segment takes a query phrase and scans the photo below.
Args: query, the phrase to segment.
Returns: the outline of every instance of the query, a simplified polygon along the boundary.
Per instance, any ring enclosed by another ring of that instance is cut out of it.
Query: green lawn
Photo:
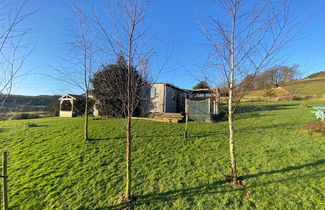
[[[137,121],[136,128],[140,129],[133,145],[133,192],[137,197],[134,209],[248,209],[252,208],[265,209],[322,209],[325,205],[324,197],[325,181],[325,156],[324,135],[307,133],[301,130],[304,123],[315,119],[310,108],[299,107],[300,102],[276,102],[268,103],[260,102],[258,103],[246,103],[239,109],[241,113],[236,120],[236,129],[238,169],[246,178],[246,187],[234,188],[229,184],[222,181],[222,176],[229,172],[229,158],[226,121],[213,124],[189,122],[190,138],[186,140],[182,138],[184,125],[141,120]],[[125,142],[121,120],[90,120],[91,141],[87,142],[82,139],[83,118],[43,118],[45,119],[27,120],[37,123],[38,127],[27,127],[23,125],[28,121],[1,121],[0,147],[9,151],[9,172],[10,207],[14,209],[103,209],[118,208],[115,202],[119,194],[124,188],[124,178]],[[310,105],[325,105],[324,102],[306,102]]]

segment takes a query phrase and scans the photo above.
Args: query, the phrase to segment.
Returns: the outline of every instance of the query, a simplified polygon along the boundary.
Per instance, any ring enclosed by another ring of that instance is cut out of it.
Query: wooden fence
[[[3,209],[6,210],[8,209],[8,188],[7,181],[8,177],[7,172],[7,152],[3,152],[2,155],[2,173],[1,177],[3,180],[3,186],[2,184],[3,192]]]

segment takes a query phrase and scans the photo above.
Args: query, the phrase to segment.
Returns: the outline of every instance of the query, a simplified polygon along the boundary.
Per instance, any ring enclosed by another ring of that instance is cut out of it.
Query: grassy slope
[[[314,97],[314,95],[319,99],[325,99],[325,77],[316,77],[314,78],[310,78],[294,81],[293,81],[283,87],[291,93],[291,94],[304,97],[305,96],[310,96]],[[255,90],[257,91],[252,91],[247,93],[245,97],[246,100],[253,99],[266,99],[262,96],[265,92],[265,90]]]
[[[136,209],[150,209],[193,208],[200,209],[223,208],[252,208],[267,209],[271,208],[288,209],[320,209],[324,207],[325,159],[324,136],[300,132],[302,125],[306,122],[314,119],[307,109],[298,106],[298,102],[272,102],[256,107],[256,103],[245,104],[241,109],[242,115],[236,120],[237,134],[238,170],[248,177],[247,189],[235,189],[221,181],[222,174],[229,170],[227,134],[227,122],[212,124],[193,122],[189,123],[190,139],[186,140],[182,139],[183,124],[174,124],[146,121],[136,124],[143,127],[134,143],[133,163],[134,185],[133,191],[139,196],[135,204]],[[124,143],[123,132],[119,129],[121,120],[99,120],[90,122],[92,142],[82,141],[82,118],[68,119],[49,118],[33,120],[41,127],[25,127],[21,125],[27,121],[11,121],[1,122],[0,144],[9,151],[9,163],[10,207],[28,209],[61,208],[94,208],[105,209],[114,207],[114,202],[124,186]],[[309,102],[313,105],[321,105],[321,102]]]
[[[316,77],[314,78],[309,78],[292,82],[293,83],[286,87],[284,87],[290,90],[294,95],[303,96],[314,96],[314,94],[315,94],[317,98],[325,98],[325,77]]]

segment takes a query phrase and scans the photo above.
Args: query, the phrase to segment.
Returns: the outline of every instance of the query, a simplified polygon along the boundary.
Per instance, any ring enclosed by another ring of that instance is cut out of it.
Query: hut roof
[[[66,94],[64,95],[57,100],[72,99],[73,100],[82,99],[85,97],[81,95],[70,94]]]

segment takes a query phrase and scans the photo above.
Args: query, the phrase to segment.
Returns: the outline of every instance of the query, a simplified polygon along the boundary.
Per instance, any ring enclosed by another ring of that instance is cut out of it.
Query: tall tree
[[[199,83],[195,85],[192,89],[206,89],[210,88],[207,82],[201,81]]]
[[[99,111],[101,115],[111,117],[119,117],[117,118],[126,117],[127,112],[126,107],[122,105],[125,104],[125,91],[127,88],[127,66],[124,58],[121,54],[117,60],[115,64],[105,65],[98,71],[94,75],[93,79],[91,80],[93,87],[92,93],[93,93],[97,101],[98,101],[96,107]],[[135,81],[139,84],[135,84],[137,98],[141,98],[141,88],[145,83],[145,81],[135,68],[132,68],[132,74],[134,75]]]
[[[266,68],[273,62],[278,52],[285,47],[292,37],[292,25],[289,19],[290,12],[288,1],[273,1],[269,0],[259,1],[235,0],[215,0],[216,4],[219,9],[217,13],[221,16],[213,16],[209,17],[208,21],[202,24],[202,32],[209,43],[211,50],[209,53],[214,60],[213,66],[218,68],[225,77],[228,87],[228,105],[229,146],[231,169],[231,176],[233,181],[237,182],[238,178],[235,148],[235,138],[234,113],[239,103],[249,87],[249,81],[243,91],[237,92],[236,80],[240,80],[247,75],[251,75],[251,81],[255,77],[257,73]]]
[[[276,65],[257,75],[253,79],[257,89],[262,89],[267,88],[278,87],[281,85],[285,84],[285,83],[295,79],[298,74],[298,65],[288,66],[286,66]]]
[[[286,82],[288,82],[292,80],[296,77],[297,73],[297,70],[296,70],[298,66],[297,65],[291,66],[279,66],[277,65],[268,70],[270,72],[272,79],[271,79],[274,86],[274,87],[278,87]]]

